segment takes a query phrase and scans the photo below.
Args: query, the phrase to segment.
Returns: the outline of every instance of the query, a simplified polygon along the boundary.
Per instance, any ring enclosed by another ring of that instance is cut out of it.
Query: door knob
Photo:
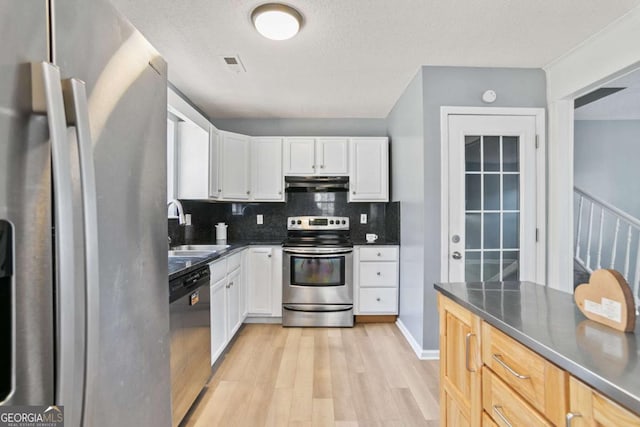
[[[452,258],[456,260],[460,260],[462,258],[462,254],[458,251],[454,251],[452,254]]]

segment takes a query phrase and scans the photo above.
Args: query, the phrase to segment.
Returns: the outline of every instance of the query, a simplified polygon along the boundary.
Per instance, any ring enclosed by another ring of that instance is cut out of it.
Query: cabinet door
[[[240,269],[238,269],[228,275],[226,288],[227,294],[227,329],[228,327],[227,335],[230,340],[241,325],[240,306],[240,291],[241,287],[240,278]]]
[[[221,136],[220,158],[220,163],[222,198],[229,200],[247,200],[250,196],[250,178],[249,174],[250,144],[250,137],[243,135],[227,132],[220,132]]]
[[[481,320],[470,312],[438,293],[440,328],[440,383],[441,425],[445,426],[468,425],[477,426],[481,424],[482,409],[481,392],[481,375],[480,340]]]
[[[220,197],[222,192],[220,178],[220,132],[211,124],[209,134],[209,188],[209,197],[216,199]]]
[[[282,302],[283,278],[282,274],[283,268],[283,252],[281,247],[272,247],[272,281],[271,285],[272,289],[272,316],[277,317],[282,317]]]
[[[284,201],[284,185],[282,167],[282,138],[252,138],[251,143],[251,153],[252,199],[258,201]]]
[[[303,176],[314,175],[316,172],[315,145],[315,138],[284,138],[284,175],[299,175]]]
[[[226,277],[211,285],[211,300],[210,311],[211,323],[211,364],[213,365],[224,349],[227,343],[226,304],[226,287],[227,282]]]
[[[208,131],[191,122],[181,121],[178,125],[177,158],[177,197],[181,199],[207,199],[209,195],[209,135]]]
[[[573,426],[586,426],[590,427],[603,426],[640,426],[640,417],[632,413],[606,398],[595,391],[575,378],[571,377],[569,381],[570,386],[570,413],[575,416],[566,424]]]
[[[249,249],[248,258],[248,313],[256,315],[272,315],[272,254],[272,248],[265,248],[255,247]]]
[[[349,166],[348,159],[348,139],[344,138],[318,138],[316,142],[316,150],[317,170],[320,175],[348,175],[348,170]]]
[[[352,138],[350,146],[350,184],[349,201],[389,201],[388,182],[388,140],[385,138]]]

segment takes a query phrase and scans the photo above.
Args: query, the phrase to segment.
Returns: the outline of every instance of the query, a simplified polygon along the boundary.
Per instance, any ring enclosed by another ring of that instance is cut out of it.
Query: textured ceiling
[[[624,87],[627,88],[581,107],[575,110],[575,120],[640,120],[640,70],[635,71],[609,83],[604,85],[604,87]]]
[[[254,7],[269,1],[248,0],[111,0],[139,28],[169,62],[169,80],[212,118],[254,117],[305,118],[339,117],[385,117],[421,65],[543,67],[639,4],[638,0],[286,0],[301,12],[305,20],[300,34],[289,41],[277,42],[263,38],[252,27],[249,16]],[[247,71],[238,75],[229,72],[220,57],[225,55],[239,55]]]

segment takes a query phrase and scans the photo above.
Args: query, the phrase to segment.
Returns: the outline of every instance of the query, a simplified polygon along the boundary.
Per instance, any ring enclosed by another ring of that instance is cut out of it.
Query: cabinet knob
[[[381,257],[381,252],[378,252],[377,255],[379,257]]]
[[[234,282],[230,282],[229,287],[232,287],[234,284]]]
[[[353,191],[352,194],[355,195],[356,193],[356,191]]]
[[[312,165],[312,168],[315,169],[316,169],[316,165]]]
[[[279,191],[278,194],[281,195],[282,195],[282,191]]]
[[[323,168],[326,166],[322,165],[319,167],[323,169]]]
[[[380,276],[381,276],[381,272],[377,272],[377,275]]]
[[[250,191],[247,191],[246,194],[249,195],[250,193]]]
[[[377,296],[376,301],[380,302],[382,300],[380,299],[382,298],[378,297]]]
[[[220,189],[218,189],[219,194],[222,190]]]
[[[272,254],[268,254],[268,257],[271,258],[272,256]]]

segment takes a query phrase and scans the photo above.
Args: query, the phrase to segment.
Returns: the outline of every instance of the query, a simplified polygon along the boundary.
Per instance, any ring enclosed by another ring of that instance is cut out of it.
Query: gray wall
[[[274,119],[212,119],[213,124],[219,129],[254,136],[386,136],[386,124],[385,119],[367,118],[338,118],[316,119],[276,118]]]
[[[637,163],[640,158],[640,120],[622,120],[588,121],[576,121],[574,129],[574,182],[576,186],[634,216],[640,219],[640,196],[635,190],[640,182],[640,168]]]
[[[463,67],[440,67],[424,66],[423,71],[424,115],[425,149],[424,154],[425,203],[426,209],[424,265],[425,269],[424,318],[423,349],[438,349],[438,322],[436,294],[431,284],[440,280],[440,231],[441,227],[440,210],[440,179],[441,175],[440,164],[440,106],[488,106],[481,101],[481,94],[488,89],[493,89],[497,94],[497,99],[490,107],[546,107],[546,77],[543,69],[487,68]]]
[[[419,71],[398,100],[387,118],[388,133],[390,138],[391,160],[391,193],[394,201],[401,201],[400,213],[401,217],[400,280],[399,309],[401,321],[418,343],[422,347],[423,323],[423,311],[424,269],[423,265],[425,238],[424,167],[423,163],[424,153],[422,70]]]

